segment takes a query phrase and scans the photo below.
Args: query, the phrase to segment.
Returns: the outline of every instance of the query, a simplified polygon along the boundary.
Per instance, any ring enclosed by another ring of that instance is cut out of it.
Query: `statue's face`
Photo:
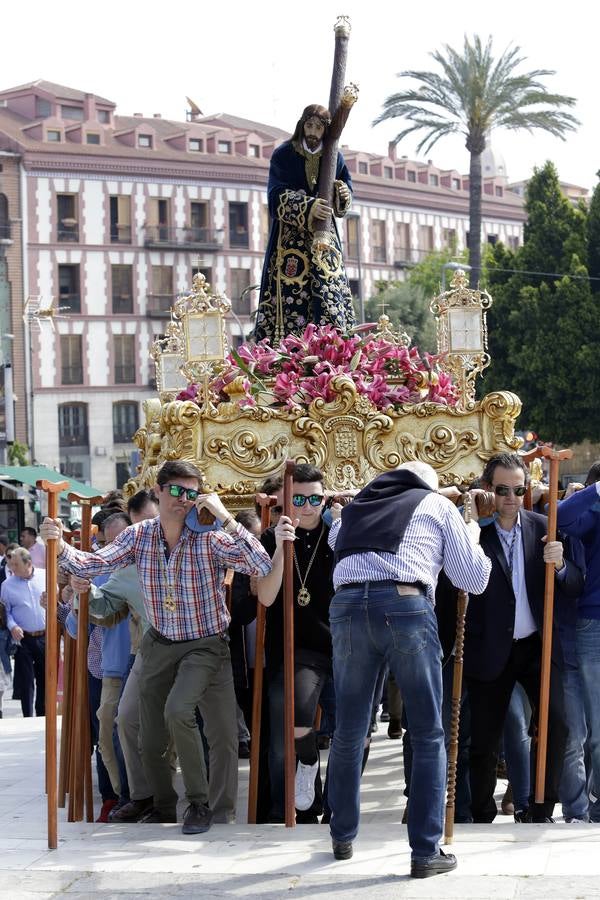
[[[305,142],[308,148],[313,151],[318,148],[322,141],[325,130],[325,127],[322,121],[316,116],[312,116],[305,121],[303,129]]]

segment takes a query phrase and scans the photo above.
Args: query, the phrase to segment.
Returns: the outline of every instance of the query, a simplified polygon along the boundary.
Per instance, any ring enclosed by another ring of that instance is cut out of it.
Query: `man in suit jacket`
[[[563,546],[560,541],[546,542],[547,517],[522,509],[528,473],[522,459],[516,454],[504,453],[491,457],[481,478],[484,488],[495,493],[496,519],[481,529],[481,547],[493,563],[487,588],[482,594],[471,597],[466,620],[465,669],[471,712],[470,776],[474,822],[492,822],[498,812],[494,798],[498,751],[505,717],[515,683],[519,682],[525,689],[533,710],[533,722],[537,721],[540,684],[545,563],[554,563],[558,603],[573,601],[582,591],[583,574],[575,564],[563,557]],[[515,810],[515,821],[550,822],[558,791],[567,734],[561,678],[562,655],[556,629],[553,637],[545,801],[536,805],[531,796],[529,810]]]

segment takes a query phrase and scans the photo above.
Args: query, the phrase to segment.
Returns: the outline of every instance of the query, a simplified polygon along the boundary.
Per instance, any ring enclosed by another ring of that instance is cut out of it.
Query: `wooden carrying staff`
[[[84,805],[86,821],[92,822],[94,817],[91,766],[91,746],[87,664],[89,609],[89,591],[79,593],[79,605],[77,619],[77,636],[75,652],[75,681],[73,719],[71,742],[70,765],[67,782],[69,794],[68,821],[82,821],[84,817]],[[103,497],[99,496],[90,498],[76,492],[68,493],[68,500],[80,506],[82,519],[80,549],[89,553],[91,547],[91,529],[92,507],[102,504]]]
[[[457,616],[452,693],[450,741],[448,755],[447,798],[445,820],[445,844],[451,844],[453,840],[455,808],[459,733],[463,675],[463,662],[465,623],[468,604],[468,592],[459,589],[457,601]],[[465,522],[470,522],[472,512],[470,494],[466,493],[464,497],[463,515]]]
[[[250,762],[248,808],[247,820],[249,824],[256,824],[257,814],[259,769],[263,690],[266,608],[257,600],[254,677],[253,684],[251,738],[250,751]],[[265,531],[270,525],[270,509],[277,504],[277,497],[259,493],[255,498],[257,504],[261,510],[261,532]]]
[[[547,753],[549,697],[550,686],[555,576],[555,567],[553,563],[546,563],[544,601],[544,612],[542,642],[542,657],[540,687],[536,767],[535,803],[543,803],[545,796],[546,761]],[[547,542],[555,541],[557,534],[557,516],[558,482],[560,461],[571,458],[573,454],[569,449],[558,451],[546,446],[542,446],[527,457],[539,456],[550,459]]]
[[[292,541],[285,541],[283,547],[283,592],[284,614],[284,764],[285,796],[285,827],[295,827],[295,779],[296,763],[294,731],[294,586],[293,553],[294,549]],[[285,465],[283,502],[284,514],[293,521],[292,499],[293,479],[296,464],[294,460],[288,460]]]
[[[52,539],[47,542],[46,555],[46,593],[47,597],[46,616],[45,677],[45,742],[46,764],[47,820],[48,849],[56,849],[58,842],[58,801],[57,764],[57,700],[58,654],[57,591],[58,563],[57,565],[58,540]],[[58,511],[58,494],[68,488],[68,482],[53,483],[46,480],[36,481],[36,487],[47,494],[48,517],[57,519]]]

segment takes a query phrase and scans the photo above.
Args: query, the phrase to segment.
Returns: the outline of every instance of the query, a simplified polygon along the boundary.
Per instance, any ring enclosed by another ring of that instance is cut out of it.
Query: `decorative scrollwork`
[[[229,462],[239,471],[249,474],[260,472],[262,476],[271,474],[281,468],[288,455],[289,445],[289,436],[285,434],[278,434],[266,445],[260,443],[258,434],[246,428],[242,428],[235,432],[228,438],[214,437],[205,442],[204,453],[208,456],[217,459],[221,462]]]
[[[406,460],[419,460],[439,468],[456,461],[476,449],[481,443],[480,435],[472,429],[457,432],[447,425],[437,425],[433,424],[426,432],[425,436],[421,439],[416,438],[411,433],[403,432],[397,435],[396,443],[401,454]]]
[[[481,402],[481,410],[490,421],[492,426],[492,439],[490,443],[490,451],[480,456],[486,459],[495,453],[503,450],[516,451],[522,446],[523,440],[514,434],[515,421],[520,413],[522,406],[520,398],[512,392],[502,391],[491,393],[485,396]]]

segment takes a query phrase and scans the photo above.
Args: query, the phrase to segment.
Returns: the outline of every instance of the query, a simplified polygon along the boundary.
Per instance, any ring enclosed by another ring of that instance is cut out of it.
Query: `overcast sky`
[[[493,137],[493,149],[504,158],[510,180],[529,178],[534,166],[551,159],[556,163],[561,179],[593,189],[600,163],[596,62],[599,54],[600,6],[593,0],[573,0],[569,3],[506,0],[495,4],[470,0],[411,2],[360,0],[305,0],[301,3],[242,0],[142,0],[105,0],[94,4],[71,0],[35,1],[25,4],[3,4],[2,19],[1,88],[41,78],[102,95],[116,102],[119,114],[160,113],[166,118],[184,119],[187,94],[206,114],[224,111],[292,130],[303,106],[312,102],[327,103],[333,50],[333,25],[339,12],[350,15],[352,20],[347,79],[360,83],[360,100],[352,112],[342,141],[354,148],[382,154],[401,125],[393,122],[371,127],[384,99],[401,85],[395,74],[404,69],[430,69],[429,53],[446,43],[460,48],[464,34],[492,35],[497,54],[510,44],[519,45],[527,59],[526,67],[556,70],[545,82],[551,90],[576,97],[581,128],[564,142],[542,133],[498,131]],[[468,156],[462,138],[443,139],[428,155],[438,166],[468,172]],[[417,158],[415,141],[408,139],[399,146],[398,153]]]

